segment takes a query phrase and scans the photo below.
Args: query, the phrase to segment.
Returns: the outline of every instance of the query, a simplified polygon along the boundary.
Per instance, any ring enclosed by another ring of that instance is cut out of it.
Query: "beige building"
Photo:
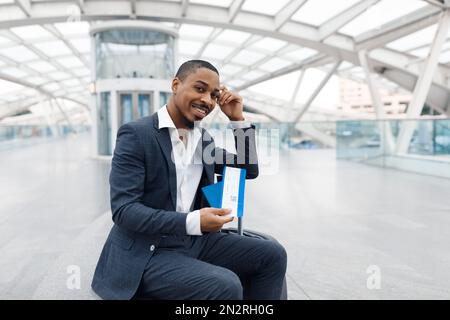
[[[375,111],[369,89],[367,85],[350,80],[341,78],[340,81],[340,102],[338,109],[344,112],[359,113],[371,113],[375,114]],[[398,90],[393,90],[381,89],[380,91],[381,99],[383,103],[385,112],[387,116],[397,116],[404,113],[411,99],[411,95],[406,93],[399,92]]]

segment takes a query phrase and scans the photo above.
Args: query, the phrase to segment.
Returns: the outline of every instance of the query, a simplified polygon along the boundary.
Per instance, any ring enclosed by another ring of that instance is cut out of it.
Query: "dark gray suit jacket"
[[[98,261],[92,283],[93,290],[104,299],[131,299],[138,288],[146,265],[157,247],[163,235],[186,235],[186,213],[176,212],[176,169],[171,157],[172,145],[167,127],[159,130],[157,113],[150,116],[122,125],[118,132],[110,176],[110,195],[112,214],[114,225],[109,234]],[[247,172],[247,180],[258,177],[258,166],[256,158],[255,127],[250,128],[233,130],[237,147],[237,155],[229,153],[224,149],[216,147],[210,135],[203,129],[201,142],[198,146],[215,160],[210,163],[203,161],[203,172],[193,204],[194,210],[210,206],[201,191],[201,187],[214,183],[214,173],[222,174],[224,165],[245,168]],[[238,148],[238,139],[245,139],[245,147]]]

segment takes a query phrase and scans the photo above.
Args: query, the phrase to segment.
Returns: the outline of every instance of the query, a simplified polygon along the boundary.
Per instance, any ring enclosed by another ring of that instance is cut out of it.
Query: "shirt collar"
[[[176,129],[176,127],[167,109],[167,105],[165,105],[159,109],[157,113],[158,115],[158,123],[159,129],[166,128],[171,128]],[[196,135],[201,132],[200,126],[197,122],[194,128],[196,130],[189,130],[190,132],[195,134]]]
[[[172,119],[169,114],[167,109],[167,105],[165,105],[159,109],[158,112],[158,121],[159,129],[164,128],[176,128],[175,124],[174,124]]]
[[[159,129],[164,128],[169,128],[169,132],[170,134],[171,140],[177,140],[178,135],[177,130],[173,130],[177,128],[176,127],[167,109],[167,105],[165,105],[159,109],[157,113],[158,113],[158,123]],[[189,130],[188,133],[192,137],[188,138],[189,143],[192,143],[196,146],[201,137],[201,131],[200,127],[196,126],[194,126],[194,130]]]

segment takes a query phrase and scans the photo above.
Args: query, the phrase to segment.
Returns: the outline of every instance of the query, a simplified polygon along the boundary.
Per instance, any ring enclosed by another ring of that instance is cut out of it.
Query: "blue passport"
[[[202,190],[205,196],[211,207],[222,208],[223,201],[224,187],[225,181],[227,181],[227,167],[225,167],[223,173],[223,178],[220,182],[203,187]],[[240,170],[238,177],[239,177],[238,188],[235,195],[229,195],[236,204],[235,209],[237,211],[232,214],[238,217],[243,217],[244,202],[245,184],[246,170],[244,169],[232,168],[233,171]],[[227,201],[228,205],[231,201]],[[236,174],[233,175],[236,176]]]

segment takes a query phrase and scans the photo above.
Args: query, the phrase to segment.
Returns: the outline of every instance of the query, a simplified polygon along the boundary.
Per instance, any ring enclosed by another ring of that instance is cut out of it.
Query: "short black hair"
[[[175,76],[181,80],[183,80],[190,74],[196,72],[197,69],[202,68],[206,68],[213,71],[219,75],[219,73],[217,69],[210,63],[206,61],[202,60],[191,60],[184,62],[179,68]]]

